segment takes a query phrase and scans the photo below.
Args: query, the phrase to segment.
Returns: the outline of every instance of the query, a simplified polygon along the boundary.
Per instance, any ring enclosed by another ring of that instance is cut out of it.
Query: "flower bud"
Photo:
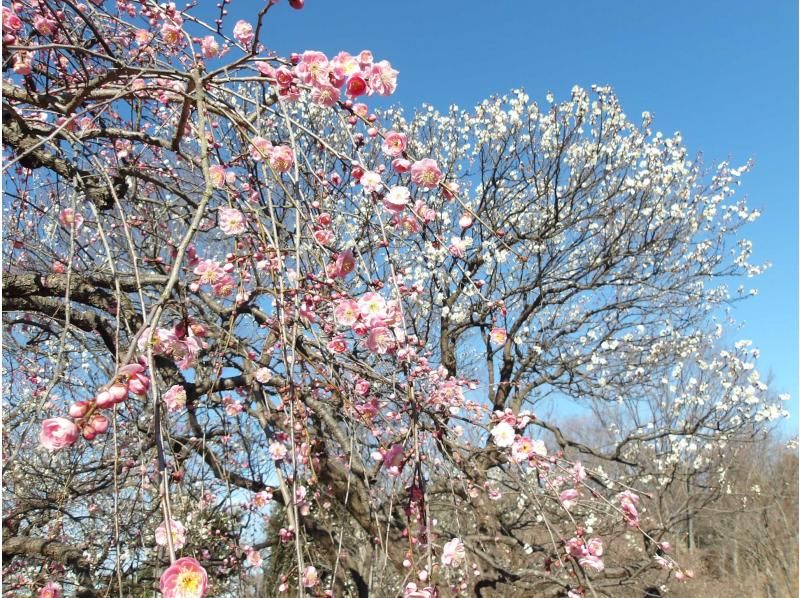
[[[95,399],[97,407],[103,409],[108,408],[112,406],[118,402],[110,392],[108,390],[102,391],[97,395]],[[127,395],[127,390],[125,394]],[[69,412],[72,414],[72,411]]]
[[[77,419],[83,417],[87,412],[90,406],[90,402],[86,401],[78,401],[70,406],[69,413],[70,416]]]
[[[101,434],[105,433],[108,429],[110,424],[109,419],[105,416],[101,414],[94,414],[90,420],[89,425],[93,428],[96,433]]]
[[[111,396],[114,403],[118,403],[123,401],[127,398],[128,394],[128,389],[126,385],[120,383],[116,383],[109,388],[108,392]]]

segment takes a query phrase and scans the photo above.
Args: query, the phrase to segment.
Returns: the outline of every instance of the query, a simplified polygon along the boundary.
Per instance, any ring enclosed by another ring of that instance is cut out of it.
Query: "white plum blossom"
[[[503,448],[512,446],[516,435],[514,428],[508,423],[502,420],[491,429],[491,434],[496,445]]]

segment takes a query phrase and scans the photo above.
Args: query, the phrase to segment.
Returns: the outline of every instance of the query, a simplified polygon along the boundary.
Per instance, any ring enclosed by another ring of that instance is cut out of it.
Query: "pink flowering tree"
[[[754,367],[757,352],[746,344],[724,345],[723,308],[739,298],[724,282],[761,272],[739,228],[757,216],[735,194],[743,168],[723,164],[709,171],[690,158],[679,137],[653,133],[649,116],[629,121],[610,88],[574,89],[567,101],[537,104],[520,90],[462,112],[377,110],[376,98],[394,93],[398,74],[386,58],[364,51],[329,56],[311,49],[280,57],[260,43],[272,10],[289,10],[270,2],[250,21],[204,21],[201,12],[147,2],[20,2],[3,7],[4,275],[4,586],[11,595],[152,595],[401,595],[598,596],[689,580],[694,573],[681,561],[685,517],[658,517],[657,503],[679,480],[693,492],[689,510],[706,506],[708,482],[725,474],[719,442],[749,438],[782,414]]]

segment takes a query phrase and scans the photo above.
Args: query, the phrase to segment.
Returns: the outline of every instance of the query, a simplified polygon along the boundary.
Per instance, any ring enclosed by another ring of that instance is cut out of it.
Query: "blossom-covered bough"
[[[732,277],[759,274],[738,228],[758,215],[733,195],[743,170],[722,164],[709,176],[688,156],[678,133],[669,138],[627,118],[610,88],[574,89],[568,101],[537,104],[520,91],[486,101],[471,111],[425,109],[413,115],[372,105],[395,90],[397,71],[367,51],[330,57],[312,49],[281,58],[260,45],[272,2],[251,23],[150,2],[36,2],[18,1],[3,7],[4,273],[4,587],[13,595],[148,595],[157,589],[170,598],[209,595],[612,596],[692,576],[670,549],[725,468],[724,443],[752,435],[780,414],[753,366],[756,352],[743,342],[727,349],[722,334]],[[677,488],[688,493],[685,501],[666,500]]]

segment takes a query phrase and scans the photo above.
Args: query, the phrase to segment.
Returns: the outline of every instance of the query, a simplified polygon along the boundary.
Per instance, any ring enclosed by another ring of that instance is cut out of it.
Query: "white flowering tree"
[[[404,113],[374,108],[373,98],[393,94],[398,72],[369,52],[276,56],[258,42],[274,4],[268,2],[251,22],[205,22],[192,10],[145,2],[19,2],[3,7],[4,273],[4,589],[11,595],[150,595],[155,587],[167,598],[212,595],[615,596],[692,577],[668,546],[681,540],[683,518],[657,517],[659,497],[680,479],[689,491],[726,472],[719,444],[748,437],[781,414],[754,368],[756,353],[744,344],[726,348],[722,335],[730,280],[760,273],[738,229],[758,215],[734,195],[744,169],[723,164],[709,172],[689,157],[679,137],[653,133],[649,116],[632,123],[609,88],[574,89],[570,100],[537,104],[521,91],[486,101],[470,111]],[[576,413],[593,423],[581,430],[563,426]]]

